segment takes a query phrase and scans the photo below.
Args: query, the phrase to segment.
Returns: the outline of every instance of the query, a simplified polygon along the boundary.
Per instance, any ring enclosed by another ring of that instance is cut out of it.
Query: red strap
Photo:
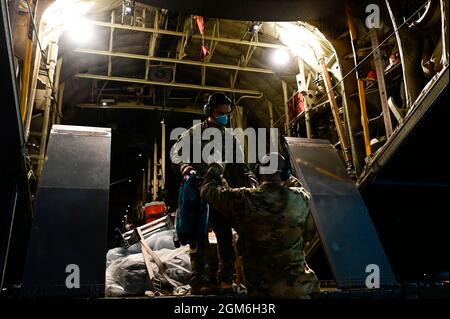
[[[204,20],[202,16],[196,16],[196,19],[197,25],[201,34],[203,35],[204,33]]]
[[[201,53],[200,56],[202,60],[207,56],[210,54],[210,53],[207,47],[203,45],[202,45],[201,49]]]

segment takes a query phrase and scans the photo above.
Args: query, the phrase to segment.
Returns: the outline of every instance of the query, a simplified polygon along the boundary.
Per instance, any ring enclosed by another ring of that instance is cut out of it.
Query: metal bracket
[[[130,245],[129,241],[125,239],[119,228],[116,228],[114,231],[116,235],[116,236],[120,241],[121,246],[126,249],[127,249],[131,246]]]

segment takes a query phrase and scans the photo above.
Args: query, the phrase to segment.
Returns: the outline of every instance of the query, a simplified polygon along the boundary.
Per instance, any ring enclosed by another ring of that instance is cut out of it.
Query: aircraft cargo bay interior
[[[0,181],[0,246],[1,298],[188,298],[387,299],[448,298],[448,218],[447,107],[449,73],[448,0],[320,1],[216,1],[140,0],[1,0],[1,130],[6,147],[2,153]]]

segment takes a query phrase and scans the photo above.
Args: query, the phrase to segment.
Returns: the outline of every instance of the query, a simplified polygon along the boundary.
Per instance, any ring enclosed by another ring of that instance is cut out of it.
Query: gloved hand
[[[185,180],[189,178],[189,176],[197,174],[196,173],[196,172],[192,166],[186,165],[182,170],[181,175],[184,181]]]
[[[249,187],[253,188],[257,188],[259,185],[259,183],[257,179],[253,176],[249,176],[247,182]]]

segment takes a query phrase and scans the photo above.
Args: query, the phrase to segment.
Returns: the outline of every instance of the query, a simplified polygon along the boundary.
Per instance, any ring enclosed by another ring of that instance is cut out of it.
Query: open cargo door
[[[110,179],[111,129],[75,126],[53,125],[50,135],[47,152],[40,184],[23,279],[22,294],[29,297],[52,296],[81,296],[100,297],[104,295],[107,239],[109,191]]]
[[[287,147],[292,164],[298,177],[306,188],[312,195],[311,211],[323,246],[337,284],[338,288],[367,288],[366,281],[374,285],[379,277],[379,286],[395,286],[397,282],[380,242],[362,198],[354,183],[348,175],[336,149],[326,140],[285,137]]]

